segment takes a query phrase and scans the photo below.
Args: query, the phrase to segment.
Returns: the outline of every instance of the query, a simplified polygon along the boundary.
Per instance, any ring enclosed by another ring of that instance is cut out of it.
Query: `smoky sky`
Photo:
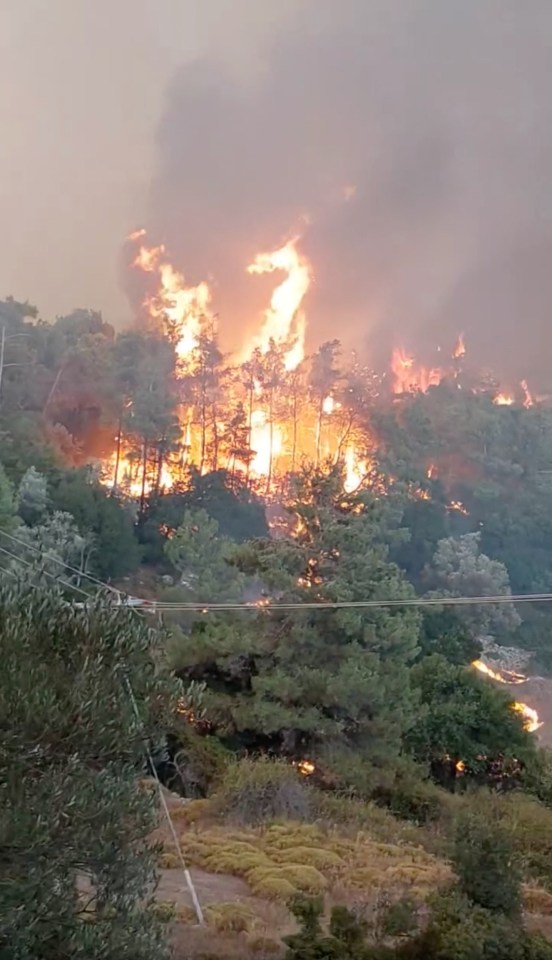
[[[157,135],[157,158],[146,225],[153,239],[163,240],[190,282],[211,279],[223,337],[234,346],[253,328],[275,278],[248,277],[244,269],[257,251],[274,248],[295,233],[302,234],[301,247],[313,262],[315,280],[307,302],[310,347],[335,336],[380,363],[396,340],[425,356],[437,346],[448,351],[459,331],[464,331],[471,354],[503,375],[547,380],[552,334],[552,60],[552,3],[543,0],[298,0],[292,17],[269,33],[256,70],[241,74],[206,56],[184,65],[171,81]]]

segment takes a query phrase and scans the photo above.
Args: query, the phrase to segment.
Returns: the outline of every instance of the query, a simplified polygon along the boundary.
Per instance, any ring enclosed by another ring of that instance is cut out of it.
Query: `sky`
[[[295,233],[313,265],[314,283],[308,298],[309,347],[337,335],[378,361],[396,341],[425,354],[439,347],[448,352],[460,331],[481,361],[508,375],[546,379],[552,346],[552,200],[552,2],[546,0],[264,0],[80,0],[4,0],[0,8],[0,112],[3,134],[0,149],[0,290],[37,304],[45,318],[82,306],[100,309],[117,327],[130,320],[133,290],[122,266],[123,241],[129,231],[145,225],[152,242],[164,242],[190,284],[209,279],[225,342],[236,347],[254,324],[272,289],[273,278],[250,278],[244,269],[259,249],[273,249]]]
[[[275,21],[285,19],[286,3],[273,4],[268,12],[254,0],[113,0],[109,3],[92,0],[4,0],[0,6],[0,115],[2,134],[0,150],[0,293],[35,303],[47,319],[79,307],[98,308],[116,325],[130,318],[130,306],[119,279],[119,254],[124,237],[144,217],[155,164],[156,132],[171,76],[184,64],[207,53],[235,69],[255,61],[261,39]]]

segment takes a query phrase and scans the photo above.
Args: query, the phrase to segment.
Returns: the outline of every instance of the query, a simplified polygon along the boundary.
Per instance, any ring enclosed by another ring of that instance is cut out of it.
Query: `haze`
[[[338,335],[376,359],[387,356],[391,342],[401,340],[421,352],[450,347],[462,329],[470,351],[502,373],[545,380],[552,337],[548,313],[552,291],[550,202],[552,173],[551,73],[552,7],[547,0],[447,0],[298,0],[284,4],[178,0],[118,2],[111,11],[85,0],[7,2],[2,12],[1,103],[3,118],[0,285],[4,291],[36,302],[47,317],[82,305],[101,309],[117,325],[130,317],[120,267],[120,247],[128,230],[145,224],[153,242],[164,241],[190,282],[212,279],[224,337],[235,346],[251,327],[272,283],[253,285],[244,268],[258,250],[272,248],[296,231],[314,265],[316,284],[307,304],[310,344]]]

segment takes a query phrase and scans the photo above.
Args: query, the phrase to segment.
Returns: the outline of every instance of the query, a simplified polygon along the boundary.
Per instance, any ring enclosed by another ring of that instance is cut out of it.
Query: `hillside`
[[[161,821],[154,837],[163,844],[157,901],[173,913],[171,932],[175,960],[205,960],[209,958],[259,958],[283,956],[282,937],[297,929],[286,902],[297,891],[324,896],[326,915],[335,904],[345,904],[364,918],[377,923],[378,913],[395,902],[412,901],[418,925],[425,923],[427,897],[450,884],[455,877],[445,855],[447,824],[463,803],[459,797],[446,799],[440,821],[429,828],[402,822],[372,805],[348,804],[348,820],[337,824],[323,812],[311,822],[279,821],[256,827],[238,827],[215,815],[208,801],[187,801],[164,791],[205,916],[205,929],[198,925],[166,821]],[[535,868],[527,847],[523,892],[525,924],[530,929],[552,937],[552,894],[546,887],[550,880],[534,878]],[[524,843],[528,843],[528,824],[536,812],[515,801],[507,801],[507,816],[523,821]],[[539,825],[552,830],[552,813],[540,808],[537,816],[546,818]]]

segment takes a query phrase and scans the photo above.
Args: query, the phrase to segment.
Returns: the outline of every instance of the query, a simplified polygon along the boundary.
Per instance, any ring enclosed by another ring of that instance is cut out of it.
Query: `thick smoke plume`
[[[159,133],[158,172],[152,189],[149,231],[151,242],[164,241],[191,283],[211,278],[225,343],[236,347],[254,329],[274,278],[251,278],[244,269],[258,251],[272,249],[295,232],[304,235],[300,246],[312,260],[316,280],[306,302],[311,347],[335,335],[366,352],[376,365],[386,359],[392,342],[400,341],[423,357],[438,346],[449,352],[459,331],[464,331],[470,354],[502,375],[547,382],[552,340],[552,59],[552,5],[549,0],[446,0],[308,0],[297,4],[297,16],[268,45],[263,69],[245,78],[205,60],[184,68],[173,81]]]

